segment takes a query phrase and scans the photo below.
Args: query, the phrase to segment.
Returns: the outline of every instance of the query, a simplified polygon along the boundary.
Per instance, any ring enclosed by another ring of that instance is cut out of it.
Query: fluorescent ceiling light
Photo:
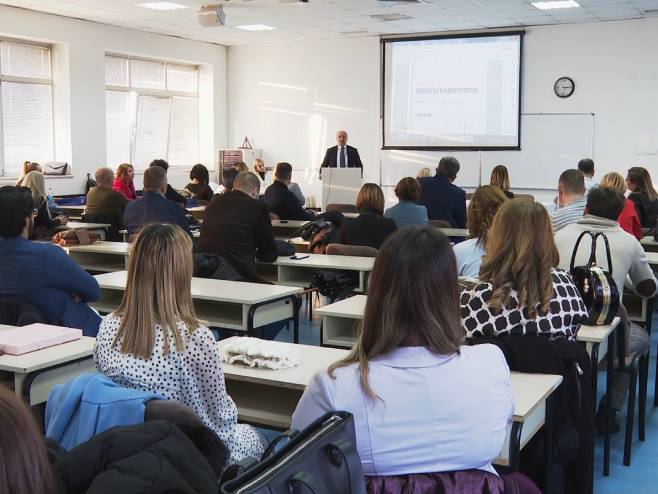
[[[175,3],[171,2],[148,2],[144,3],[134,4],[136,6],[152,10],[162,11],[166,11],[182,9],[188,8],[188,6]]]
[[[532,2],[532,5],[536,8],[541,10],[564,9],[581,7],[575,0],[558,0],[556,1],[546,1]]]
[[[250,25],[246,25],[236,26],[235,25],[236,29],[240,29],[248,31],[267,31],[276,30],[277,28],[272,26],[260,24],[254,24]]]

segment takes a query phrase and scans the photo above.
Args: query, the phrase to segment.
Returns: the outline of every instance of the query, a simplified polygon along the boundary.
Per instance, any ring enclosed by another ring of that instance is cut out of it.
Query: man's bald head
[[[95,173],[95,179],[98,186],[108,188],[112,188],[113,183],[114,173],[112,169],[108,167],[102,167],[97,169]]]
[[[252,197],[257,198],[260,187],[260,182],[258,178],[254,173],[250,172],[243,172],[238,174],[233,183],[233,190],[238,190]]]

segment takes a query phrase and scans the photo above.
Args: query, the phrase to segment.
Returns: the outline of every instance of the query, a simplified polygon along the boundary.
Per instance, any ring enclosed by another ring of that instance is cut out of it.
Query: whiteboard
[[[460,163],[460,170],[454,184],[463,187],[477,187],[480,182],[480,156],[478,152],[447,152],[407,150],[382,150],[380,155],[381,173],[381,186],[395,186],[400,179],[406,177],[416,177],[419,170],[424,167],[430,168],[432,177],[440,160],[443,156],[454,156]]]
[[[581,158],[593,158],[594,113],[568,113],[556,114],[538,113],[536,114],[521,114],[521,150],[513,151],[485,151],[481,152],[482,184],[488,184],[491,171],[496,165],[505,165],[509,170],[511,189],[556,189],[560,174],[567,169],[575,169]]]

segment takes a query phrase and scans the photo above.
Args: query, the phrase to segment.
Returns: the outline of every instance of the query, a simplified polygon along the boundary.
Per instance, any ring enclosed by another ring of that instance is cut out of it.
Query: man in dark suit
[[[434,177],[424,177],[420,179],[421,191],[419,204],[426,206],[430,220],[444,220],[449,222],[453,228],[466,228],[466,195],[464,190],[453,184],[460,167],[458,160],[450,156],[441,158]]]
[[[165,193],[165,197],[170,200],[178,204],[182,207],[184,207],[186,203],[186,198],[176,191],[171,185],[167,184],[167,188]],[[166,173],[169,167],[168,163],[162,159],[156,159],[151,162],[149,166],[152,167],[159,167],[163,169]]]
[[[276,165],[274,181],[266,190],[262,200],[269,206],[271,212],[277,215],[283,220],[310,220],[314,219],[314,213],[304,210],[293,193],[288,188],[291,181],[292,172],[292,168],[289,163],[281,162]]]
[[[321,167],[341,168],[359,168],[363,171],[363,166],[357,149],[351,146],[347,145],[348,136],[347,132],[343,130],[339,130],[336,135],[337,145],[327,149],[325,156],[321,165]]]
[[[255,174],[248,172],[242,172],[234,180],[232,190],[226,190],[223,194],[215,195],[206,209],[197,251],[205,253],[216,254],[227,260],[238,273],[250,282],[262,282],[256,272],[254,259],[265,262],[274,262],[277,258],[277,249],[272,230],[268,206],[257,199],[259,194],[260,182]]]
[[[166,172],[161,166],[152,166],[144,171],[143,186],[143,198],[130,202],[126,207],[124,215],[124,222],[129,235],[137,234],[144,225],[152,223],[164,223],[175,224],[180,226],[192,237],[185,215],[184,209],[174,202],[166,199],[165,194],[167,187],[167,177]]]

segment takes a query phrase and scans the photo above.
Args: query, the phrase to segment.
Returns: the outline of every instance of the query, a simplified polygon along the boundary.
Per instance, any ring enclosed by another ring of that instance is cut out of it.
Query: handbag
[[[580,234],[575,245],[570,262],[570,273],[588,311],[588,319],[585,324],[596,325],[609,325],[617,314],[620,303],[620,297],[619,290],[612,276],[612,267],[610,250],[608,240],[605,234],[601,232],[595,233],[586,230]],[[574,267],[576,256],[581,239],[588,234],[591,238],[591,251],[588,263],[584,266]],[[599,235],[603,238],[605,245],[609,272],[596,265],[596,245]]]
[[[86,230],[78,229],[71,229],[56,233],[52,238],[52,243],[62,246],[84,245],[88,245],[101,240],[101,236],[98,234],[90,232]]]
[[[44,175],[66,175],[68,170],[68,163],[64,162],[47,162],[45,164]]]
[[[237,477],[222,484],[220,493],[225,494],[292,494],[296,493],[321,494],[366,494],[365,482],[360,459],[357,452],[353,416],[346,412],[331,411],[316,420],[301,432],[290,431],[283,436],[291,439],[279,450],[275,452],[276,439],[265,452],[261,461],[243,470]]]

